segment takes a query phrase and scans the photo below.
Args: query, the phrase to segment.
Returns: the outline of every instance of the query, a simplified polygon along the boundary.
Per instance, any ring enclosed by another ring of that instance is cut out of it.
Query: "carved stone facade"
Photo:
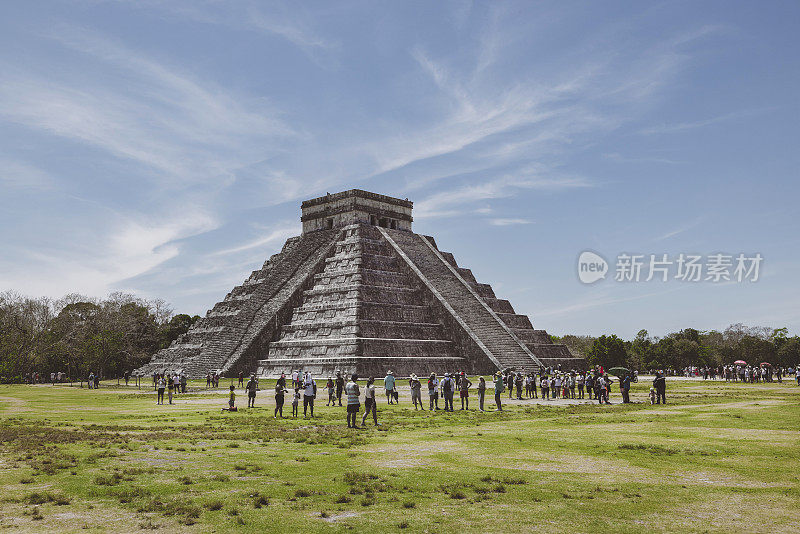
[[[451,253],[439,251],[433,238],[412,233],[412,202],[355,189],[306,201],[302,206],[303,234],[288,241],[281,252],[271,258],[169,348],[159,352],[139,373],[183,369],[190,377],[203,376],[210,370],[256,372],[262,376],[273,376],[299,368],[325,375],[338,370],[382,377],[389,369],[399,376],[459,370],[487,374],[499,369],[535,370],[542,367],[582,368],[585,361],[573,357],[565,346],[553,344],[544,330],[535,330],[527,316],[516,314],[508,300],[498,299],[489,285],[477,282],[469,269],[459,267]]]

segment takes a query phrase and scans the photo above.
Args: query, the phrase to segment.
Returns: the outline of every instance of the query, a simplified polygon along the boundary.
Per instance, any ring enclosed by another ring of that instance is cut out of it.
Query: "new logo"
[[[593,252],[589,251],[583,251],[578,258],[578,276],[581,282],[585,284],[591,284],[601,279],[604,279],[609,267],[605,259]]]

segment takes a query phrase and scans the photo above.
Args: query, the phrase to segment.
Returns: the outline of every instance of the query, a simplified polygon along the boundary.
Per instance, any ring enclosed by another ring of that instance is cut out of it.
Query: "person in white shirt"
[[[310,415],[313,419],[314,399],[316,395],[317,386],[310,372],[306,372],[303,382],[304,392],[303,402],[304,410],[304,416],[305,418],[309,407],[310,407]]]
[[[377,405],[375,397],[374,377],[369,377],[365,390],[365,411],[362,417],[361,427],[366,427],[365,422],[371,411],[374,421],[374,423],[377,427],[379,424],[377,420]]]

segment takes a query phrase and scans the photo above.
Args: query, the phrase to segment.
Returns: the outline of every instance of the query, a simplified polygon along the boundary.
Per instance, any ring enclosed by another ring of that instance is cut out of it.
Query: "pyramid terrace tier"
[[[402,321],[384,321],[369,319],[359,319],[354,317],[347,319],[336,319],[328,321],[302,322],[293,322],[283,327],[281,341],[288,341],[306,339],[320,339],[350,337],[375,338],[404,339],[444,340],[443,328],[440,324],[431,322],[417,323]]]

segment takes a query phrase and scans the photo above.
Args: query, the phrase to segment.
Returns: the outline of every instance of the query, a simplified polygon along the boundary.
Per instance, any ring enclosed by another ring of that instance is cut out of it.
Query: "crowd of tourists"
[[[187,376],[181,371],[173,373],[167,372],[160,373],[154,372],[152,376],[153,380],[153,385],[157,392],[157,404],[164,404],[165,390],[167,394],[168,404],[173,404],[173,396],[182,393],[186,393],[187,381]]]

